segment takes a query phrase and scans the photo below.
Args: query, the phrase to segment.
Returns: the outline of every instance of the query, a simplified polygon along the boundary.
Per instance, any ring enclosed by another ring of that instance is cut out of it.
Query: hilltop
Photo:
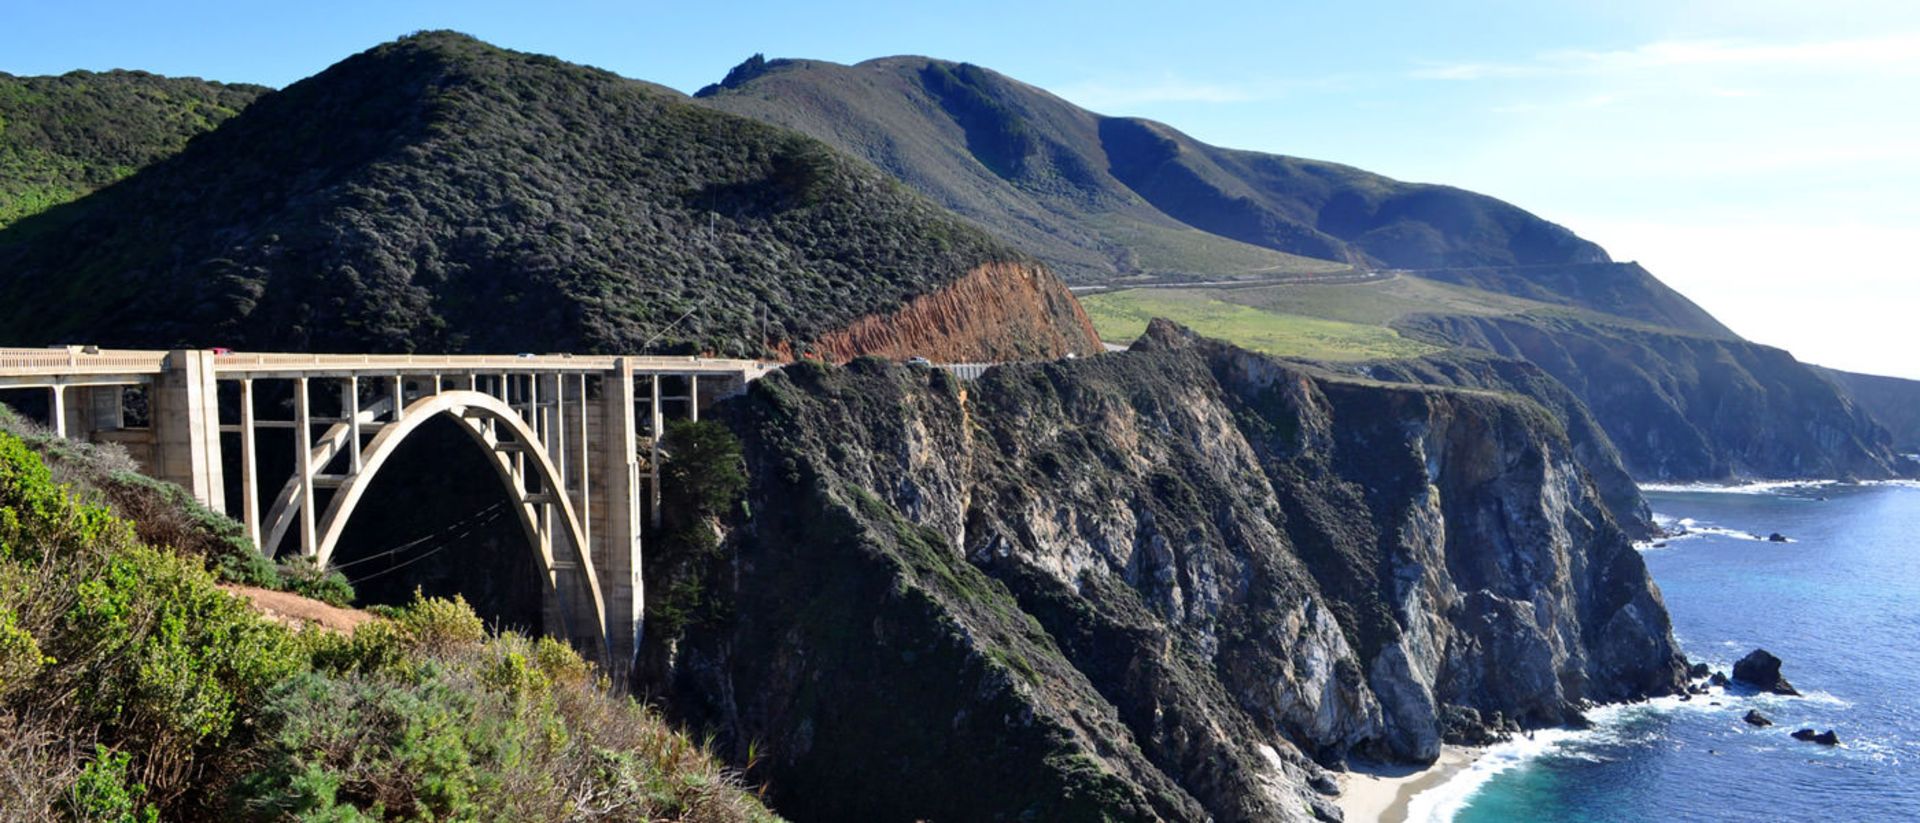
[[[0,228],[39,211],[77,198],[126,177],[145,166],[179,151],[191,138],[215,128],[270,89],[261,86],[212,82],[193,78],[169,78],[138,71],[74,72],[56,76],[20,77],[0,72]]]
[[[803,135],[697,106],[659,87],[548,57],[511,52],[451,32],[429,32],[376,47],[260,100],[180,152],[112,187],[0,231],[0,324],[14,345],[82,339],[99,343],[389,351],[670,350],[745,354],[796,353],[859,322],[904,313],[892,345],[911,350],[946,286],[1017,280],[1030,303],[1002,308],[1008,328],[979,331],[955,354],[987,360],[1089,351],[1092,334],[1053,276],[1026,257],[862,163]]]
[[[1037,88],[971,64],[903,55],[848,66],[813,60],[751,60],[697,98],[706,105],[794,128],[866,158],[941,203],[1048,261],[1074,282],[1099,283],[1143,277],[1217,278],[1339,272],[1350,266],[1416,268],[1605,262],[1605,251],[1565,229],[1496,199],[1450,187],[1405,183],[1340,164],[1209,146],[1159,122],[1099,115]]]

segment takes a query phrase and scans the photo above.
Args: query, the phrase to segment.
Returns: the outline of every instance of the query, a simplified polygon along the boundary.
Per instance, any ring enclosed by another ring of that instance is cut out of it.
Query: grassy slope
[[[215,128],[268,90],[261,86],[223,84],[191,78],[168,78],[140,72],[118,71],[99,73],[78,71],[55,77],[18,77],[0,72],[0,228],[129,176],[138,169],[179,151],[190,138]]]
[[[1559,227],[1491,198],[1451,188],[1403,183],[1336,164],[1210,147],[1158,123],[1095,114],[1041,90],[977,67],[918,57],[890,57],[847,66],[818,61],[773,61],[701,93],[708,105],[796,128],[867,158],[921,191],[1046,259],[1076,282],[1110,282],[1140,275],[1175,275],[1214,279],[1270,273],[1339,270],[1350,260],[1404,266],[1499,265],[1604,259],[1604,252]]]
[[[929,67],[960,70],[956,63],[898,56],[847,66],[820,61],[773,61],[767,70],[735,88],[719,90],[701,100],[707,105],[798,129],[868,159],[934,199],[1048,261],[1071,280],[1098,282],[1135,277],[1193,277],[1202,279],[1347,270],[1347,264],[1287,253],[1198,230],[1171,218],[1112,178],[1099,148],[1099,116],[1026,85],[979,70],[956,75],[980,88],[983,98],[997,101],[991,119],[1028,135],[1029,153],[1008,164],[978,145],[981,115],[929,86]]]
[[[505,51],[453,33],[435,31],[375,48],[263,99],[177,156],[103,192],[0,231],[0,324],[13,344],[85,338],[101,342],[375,350],[636,350],[643,346],[757,354],[767,339],[803,342],[951,282],[979,263],[1021,256],[866,165],[796,133],[696,106],[649,85],[546,57]]]
[[[1435,351],[1439,348],[1403,338],[1391,328],[1260,309],[1219,299],[1216,292],[1163,289],[1136,289],[1084,297],[1082,302],[1104,341],[1122,344],[1140,336],[1154,317],[1168,318],[1207,336],[1225,340],[1248,349],[1278,356],[1328,360],[1353,360],[1412,357]]]

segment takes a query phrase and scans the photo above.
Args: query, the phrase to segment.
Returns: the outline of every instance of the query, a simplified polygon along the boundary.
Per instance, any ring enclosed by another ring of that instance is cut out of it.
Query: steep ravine
[[[969,385],[938,372],[861,360],[843,369],[803,364],[766,379],[719,411],[744,439],[753,486],[706,589],[709,601],[681,639],[651,655],[666,704],[743,759],[752,746],[778,809],[796,819],[1151,819],[1290,820],[1332,815],[1323,768],[1351,754],[1419,761],[1433,757],[1442,738],[1512,721],[1533,726],[1570,720],[1585,702],[1670,692],[1681,674],[1659,595],[1554,419],[1534,404],[1491,393],[1374,383],[1288,366],[1157,324],[1134,352],[1000,369]]]

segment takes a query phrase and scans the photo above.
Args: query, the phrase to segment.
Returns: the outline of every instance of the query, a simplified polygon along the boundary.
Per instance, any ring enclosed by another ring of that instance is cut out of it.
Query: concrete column
[[[343,396],[342,406],[348,421],[349,474],[358,475],[363,468],[362,439],[358,380],[357,376],[349,376],[342,386]]]
[[[293,440],[296,451],[296,469],[300,483],[301,496],[299,523],[300,549],[304,557],[313,558],[317,556],[316,511],[318,505],[314,480],[314,468],[311,452],[311,412],[308,379],[301,377],[294,380],[295,427]]]
[[[265,552],[269,549],[262,545],[259,506],[258,481],[253,384],[251,377],[240,380],[240,426],[243,522],[249,539],[259,551]]]
[[[204,351],[176,350],[168,354],[166,371],[155,380],[149,408],[154,430],[154,466],[160,478],[179,484],[203,504],[216,511],[225,513],[223,469],[220,449],[219,410],[213,353]]]
[[[699,375],[697,373],[688,375],[688,397],[689,419],[695,422],[699,420],[700,405],[699,388]]]
[[[578,376],[578,436],[575,441],[575,468],[577,476],[577,509],[584,535],[590,546],[593,541],[593,510],[591,498],[590,467],[588,453],[589,426],[588,421],[588,378],[584,373]]]
[[[649,465],[650,477],[649,488],[651,519],[652,526],[658,528],[661,524],[661,502],[660,446],[664,433],[664,416],[662,406],[660,382],[663,376],[656,373],[650,376],[651,400],[649,408],[650,420],[650,448]]]
[[[55,385],[50,389],[51,396],[49,417],[56,436],[63,438],[68,436],[67,406],[66,399],[68,387],[64,385]]]
[[[598,456],[599,480],[606,504],[597,520],[592,555],[606,602],[607,631],[612,659],[610,674],[616,684],[624,685],[630,677],[642,635],[644,588],[641,570],[642,548],[635,412],[636,392],[630,360],[617,358],[612,371],[603,373],[600,436],[592,451]]]

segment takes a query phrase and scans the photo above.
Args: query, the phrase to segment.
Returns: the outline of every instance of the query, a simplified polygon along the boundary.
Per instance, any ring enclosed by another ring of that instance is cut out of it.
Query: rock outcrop
[[[1088,355],[1101,351],[1101,344],[1085,312],[1064,285],[1051,271],[1036,263],[984,263],[952,283],[913,299],[893,313],[863,317],[846,328],[826,333],[812,342],[807,352],[840,363],[865,354],[898,359],[920,356],[939,362],[992,362],[1055,359],[1071,354]],[[791,347],[783,343],[775,348],[791,354]]]
[[[1373,379],[1509,392],[1539,403],[1559,419],[1578,458],[1620,526],[1636,539],[1649,539],[1659,534],[1647,504],[1634,481],[1623,467],[1620,454],[1605,430],[1588,409],[1566,386],[1532,363],[1465,349],[1453,349],[1428,356],[1384,361],[1366,365],[1362,372]]]
[[[1764,649],[1757,649],[1734,664],[1732,680],[1772,693],[1791,696],[1800,694],[1780,673],[1782,661]]]
[[[733,525],[709,586],[712,615],[654,656],[669,705],[740,755],[755,741],[778,808],[795,819],[1140,819],[1297,820],[1336,814],[1315,784],[1348,753],[1418,762],[1433,759],[1442,740],[1575,720],[1583,703],[1675,692],[1685,679],[1658,592],[1555,420],[1532,404],[1488,393],[1372,383],[1282,364],[1157,323],[1131,353],[999,369],[966,386],[943,373],[861,360],[842,370],[803,363],[765,380],[723,411],[744,438],[752,480],[747,519]]]

